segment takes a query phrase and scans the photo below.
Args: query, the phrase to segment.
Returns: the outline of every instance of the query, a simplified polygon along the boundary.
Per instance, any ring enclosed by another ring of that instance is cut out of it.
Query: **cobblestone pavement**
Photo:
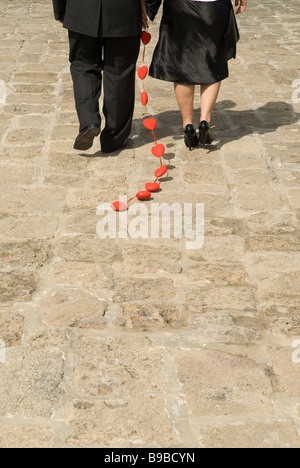
[[[129,148],[108,158],[101,155],[99,143],[86,155],[71,150],[78,130],[70,81],[66,31],[53,21],[52,4],[47,0],[0,0],[0,135],[1,139],[0,282],[0,447],[300,447],[300,354],[299,291],[300,269],[299,236],[300,192],[299,122],[300,116],[299,23],[300,1],[251,0],[247,15],[239,18],[242,36],[238,59],[231,63],[231,78],[224,83],[213,121],[218,142],[210,148],[187,152],[182,139],[181,121],[171,85],[147,78],[151,109],[158,119],[157,138],[168,147],[166,162],[170,167],[169,176],[152,202],[205,203],[205,242],[202,250],[186,250],[185,239],[99,239],[96,233],[98,204],[115,201],[121,195],[132,195],[147,182],[156,166],[151,154],[152,140],[142,124],[143,109],[137,104],[133,133]],[[148,64],[158,35],[158,23],[150,27],[154,37],[146,56]]]

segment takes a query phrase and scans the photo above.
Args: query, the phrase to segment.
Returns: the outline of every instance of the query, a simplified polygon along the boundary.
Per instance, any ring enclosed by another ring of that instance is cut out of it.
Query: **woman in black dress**
[[[174,82],[176,95],[183,119],[184,132],[186,145],[191,149],[200,143],[204,145],[212,143],[213,139],[211,128],[211,116],[219,94],[221,82],[229,76],[228,61],[236,56],[236,45],[239,39],[239,33],[231,0],[164,0],[164,8],[160,31],[159,41],[155,50],[150,70],[150,76],[162,80]],[[194,127],[193,118],[193,110],[196,85],[201,85],[201,114],[198,137]],[[147,0],[147,10],[149,19],[153,21],[163,0]],[[247,0],[234,0],[238,8],[237,14],[244,12],[247,6]]]

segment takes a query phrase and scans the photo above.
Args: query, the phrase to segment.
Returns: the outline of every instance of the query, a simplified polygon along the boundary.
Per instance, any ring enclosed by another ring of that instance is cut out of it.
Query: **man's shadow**
[[[300,113],[296,112],[291,104],[282,101],[274,102],[270,102],[254,110],[234,110],[236,103],[230,100],[225,100],[217,103],[213,116],[213,123],[215,139],[220,142],[206,147],[211,151],[219,149],[225,144],[233,141],[237,141],[244,137],[255,133],[262,134],[274,133],[280,127],[294,124],[299,122],[300,118]],[[158,124],[156,134],[158,140],[172,136],[176,140],[183,137],[182,121],[180,111],[176,109],[160,113],[155,116],[158,120]],[[133,139],[130,139],[128,148],[132,148],[136,149],[152,142],[150,132],[145,129],[143,125],[143,118],[133,120],[133,133],[139,135]],[[80,154],[84,157],[108,157],[100,151],[94,154]],[[118,150],[108,156],[118,156],[122,150]],[[198,115],[199,111],[195,111],[195,118]],[[170,144],[166,146],[171,148],[175,145]],[[170,153],[169,159],[173,159]]]

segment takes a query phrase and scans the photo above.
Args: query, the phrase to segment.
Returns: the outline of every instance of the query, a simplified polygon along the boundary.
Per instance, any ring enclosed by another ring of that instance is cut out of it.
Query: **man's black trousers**
[[[99,99],[101,95],[102,83],[102,73],[103,77],[104,105],[103,110],[106,120],[106,125],[101,134],[101,146],[104,151],[113,151],[121,146],[130,134],[132,125],[135,97],[136,62],[139,54],[140,46],[140,37],[96,38],[69,31],[70,53],[71,71],[74,87],[75,102],[81,131],[91,124],[101,125],[101,121],[99,109]]]

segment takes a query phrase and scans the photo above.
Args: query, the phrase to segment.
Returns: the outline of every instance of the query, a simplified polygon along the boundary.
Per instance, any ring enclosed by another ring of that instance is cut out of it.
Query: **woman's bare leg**
[[[201,116],[200,121],[207,121],[210,125],[211,121],[211,118],[213,110],[217,101],[220,90],[221,85],[221,82],[209,85],[202,85],[201,88]]]
[[[195,95],[195,86],[190,85],[186,85],[175,83],[175,92],[179,107],[182,115],[183,121],[183,128],[190,124],[194,125],[193,124],[194,97]]]

